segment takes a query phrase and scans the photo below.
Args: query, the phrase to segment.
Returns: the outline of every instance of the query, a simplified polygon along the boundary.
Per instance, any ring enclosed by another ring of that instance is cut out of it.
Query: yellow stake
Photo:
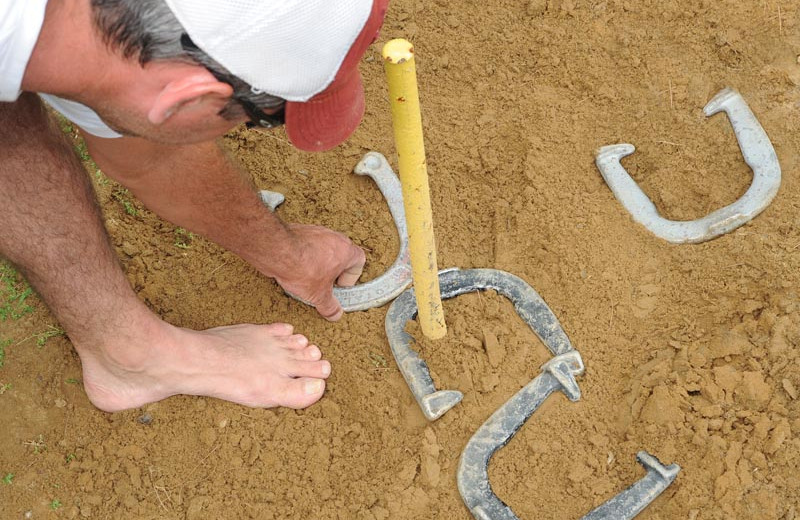
[[[409,246],[414,287],[418,308],[419,321],[423,334],[430,339],[440,339],[447,334],[441,301],[428,179],[426,165],[413,45],[404,39],[394,39],[385,44],[382,51],[388,83],[394,130],[409,238]]]

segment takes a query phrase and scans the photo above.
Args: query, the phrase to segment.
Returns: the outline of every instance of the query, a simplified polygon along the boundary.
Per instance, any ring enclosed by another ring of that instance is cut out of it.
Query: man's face
[[[188,144],[216,139],[248,119],[242,110],[241,116],[235,119],[226,119],[219,115],[219,111],[211,111],[206,108],[193,109],[189,107],[182,107],[179,112],[171,116],[161,124],[155,125],[149,121],[147,115],[134,107],[115,105],[99,106],[95,108],[99,115],[112,129],[126,136],[141,137],[157,142],[169,144]]]
[[[243,109],[236,104],[226,110],[225,118],[220,114],[229,103],[231,90],[228,85],[219,83],[202,67],[185,63],[167,62],[153,62],[141,67],[137,65],[129,81],[107,95],[81,101],[92,107],[111,128],[124,135],[144,138],[163,143],[174,144],[186,144],[211,140],[220,137],[237,125],[249,120]],[[187,89],[184,95],[180,84]]]

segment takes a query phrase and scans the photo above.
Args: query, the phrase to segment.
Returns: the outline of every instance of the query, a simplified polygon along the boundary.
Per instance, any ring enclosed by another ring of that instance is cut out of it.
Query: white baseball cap
[[[364,113],[364,93],[358,63],[369,46],[377,37],[387,8],[387,0],[165,0],[193,42],[203,51],[234,75],[251,85],[255,89],[286,100],[286,131],[293,144],[300,149],[318,151],[329,149],[344,141],[357,127]]]

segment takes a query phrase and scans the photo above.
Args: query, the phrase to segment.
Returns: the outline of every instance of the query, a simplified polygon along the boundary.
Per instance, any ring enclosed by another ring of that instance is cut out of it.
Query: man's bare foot
[[[133,408],[178,394],[211,396],[253,407],[277,407],[303,408],[311,405],[322,397],[331,368],[329,362],[321,359],[322,353],[301,334],[293,334],[293,327],[287,324],[257,325],[237,325],[198,331],[179,328],[160,322],[157,336],[148,344],[116,345],[103,349],[75,347],[81,357],[85,390],[92,403],[100,409],[110,412]]]

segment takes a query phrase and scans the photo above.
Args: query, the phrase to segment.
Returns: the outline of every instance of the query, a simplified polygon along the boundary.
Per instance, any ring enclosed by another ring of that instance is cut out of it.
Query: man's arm
[[[342,234],[321,227],[284,223],[265,208],[250,182],[215,141],[188,145],[170,145],[155,143],[139,138],[105,139],[87,135],[86,139],[90,154],[104,173],[125,186],[150,209],[166,220],[206,237],[240,256],[267,276],[273,277],[284,289],[313,304],[322,316],[334,322],[342,316],[341,306],[332,294],[333,283],[343,286],[353,285],[361,274],[365,259],[364,252]]]

